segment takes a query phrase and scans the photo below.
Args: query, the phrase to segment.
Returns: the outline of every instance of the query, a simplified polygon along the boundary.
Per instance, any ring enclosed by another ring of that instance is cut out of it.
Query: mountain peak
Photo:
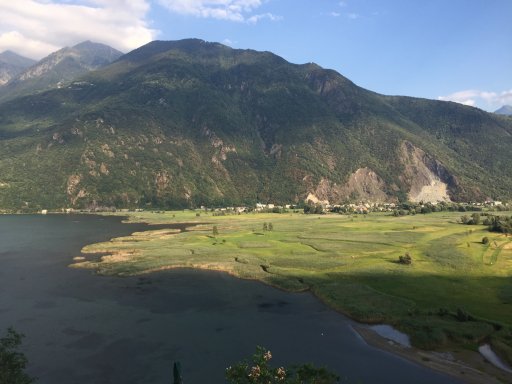
[[[213,48],[222,49],[226,51],[232,51],[233,49],[220,43],[210,42],[201,39],[193,38],[188,38],[186,39],[172,41],[156,40],[152,41],[136,49],[123,56],[124,60],[132,61],[136,62],[140,61],[144,61],[156,55],[175,50],[185,52],[189,54],[197,54],[201,52],[205,52]]]
[[[510,105],[505,105],[503,106],[494,112],[494,113],[504,115],[512,115],[512,106]]]
[[[92,70],[98,69],[111,63],[119,58],[123,53],[107,45],[88,41],[84,41],[72,47],[65,47],[49,55],[38,62],[17,72],[16,76],[9,79],[4,89],[3,95],[0,95],[0,99],[5,99],[44,90],[55,88],[72,80]]]
[[[10,50],[6,50],[0,54],[0,86],[5,84],[24,70],[34,64],[35,62],[34,60],[24,57]]]
[[[78,48],[82,46],[88,46],[95,45],[100,44],[98,45],[102,45],[104,44],[92,42],[91,40],[85,40],[73,46],[74,48]]]
[[[14,65],[25,68],[28,67],[36,62],[36,61],[18,54],[10,50],[3,51],[5,52],[0,53],[0,63],[5,63],[10,65]]]
[[[109,50],[117,52],[121,55],[123,53],[119,51],[108,45],[101,43],[94,42],[89,40],[88,40],[81,42],[73,46],[72,49],[83,50]]]

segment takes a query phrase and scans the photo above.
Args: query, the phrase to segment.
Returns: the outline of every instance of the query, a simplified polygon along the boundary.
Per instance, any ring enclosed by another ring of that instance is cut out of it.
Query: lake
[[[309,293],[295,294],[280,291],[257,282],[240,280],[222,273],[187,270],[175,270],[128,278],[98,276],[88,271],[67,268],[83,245],[125,235],[148,228],[142,224],[122,224],[119,218],[81,215],[2,215],[0,221],[0,333],[4,334],[7,327],[13,325],[16,330],[25,334],[23,349],[29,360],[28,373],[38,377],[39,384],[168,383],[172,382],[172,365],[175,360],[181,361],[185,383],[224,383],[224,368],[254,353],[257,344],[272,350],[274,364],[313,362],[318,365],[325,365],[352,383],[429,383],[446,384],[458,381],[367,345],[351,328],[351,321],[329,309]]]

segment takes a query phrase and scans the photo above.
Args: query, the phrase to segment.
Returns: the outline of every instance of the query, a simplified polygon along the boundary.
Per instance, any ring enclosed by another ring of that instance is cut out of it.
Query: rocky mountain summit
[[[34,64],[36,61],[22,56],[8,50],[0,53],[0,86],[4,85],[17,75],[27,68]]]
[[[88,72],[102,67],[114,61],[120,57],[122,53],[106,45],[87,41],[71,47],[67,47],[53,53],[30,66],[19,72],[0,88],[0,100],[3,101],[32,93],[45,91],[49,89],[61,87],[70,81]]]
[[[494,113],[504,115],[512,115],[512,106],[508,105],[505,105],[503,106],[494,112]]]

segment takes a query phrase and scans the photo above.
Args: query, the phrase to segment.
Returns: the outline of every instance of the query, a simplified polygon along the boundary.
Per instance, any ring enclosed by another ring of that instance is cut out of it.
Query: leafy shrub
[[[226,378],[229,384],[272,384],[276,383],[293,384],[332,384],[339,383],[339,377],[324,368],[317,368],[310,364],[304,364],[300,366],[292,368],[288,368],[282,367],[274,368],[270,366],[269,362],[272,358],[271,352],[262,347],[257,347],[256,353],[252,356],[252,362],[243,361],[231,366],[226,369]]]
[[[24,372],[27,362],[27,360],[24,354],[18,351],[18,349],[21,345],[23,335],[16,332],[13,328],[8,328],[6,337],[0,338],[0,383],[5,384],[28,384],[34,382],[34,379],[29,376]]]
[[[401,264],[408,265],[412,264],[412,258],[408,252],[407,251],[404,255],[400,255],[399,258],[398,262]]]
[[[457,308],[456,315],[456,319],[461,322],[465,322],[474,320],[473,316],[463,309],[461,308]]]
[[[312,204],[307,204],[304,208],[304,213],[307,214],[320,214],[325,213],[321,204],[311,205]]]

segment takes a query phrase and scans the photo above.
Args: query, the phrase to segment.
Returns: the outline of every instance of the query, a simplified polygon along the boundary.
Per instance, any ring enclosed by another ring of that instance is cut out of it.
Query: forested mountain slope
[[[66,87],[16,98],[0,104],[0,207],[14,209],[101,206],[132,207],[170,207],[247,204],[259,201],[281,203],[302,201],[307,197],[336,203],[350,201],[391,201],[411,199],[416,201],[506,199],[511,197],[512,185],[512,119],[454,103],[404,97],[383,96],[359,87],[335,71],[324,69],[314,64],[295,65],[269,52],[233,49],[220,44],[191,39],[178,41],[154,41],[121,57],[113,63],[83,76]]]

